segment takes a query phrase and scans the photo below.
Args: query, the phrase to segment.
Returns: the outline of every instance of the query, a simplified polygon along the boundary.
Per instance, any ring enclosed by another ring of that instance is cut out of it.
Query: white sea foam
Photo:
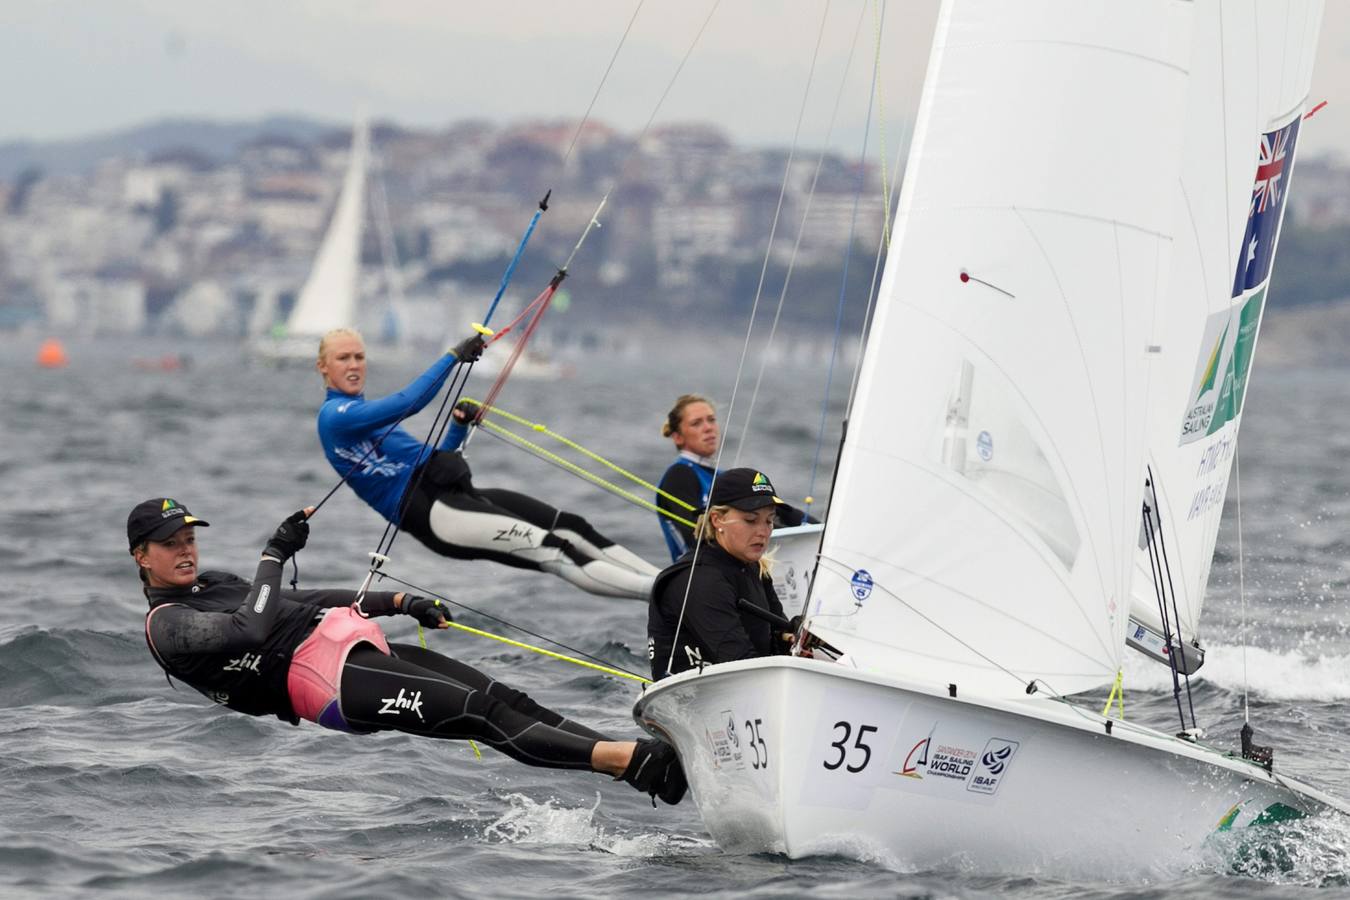
[[[687,852],[694,847],[705,849],[711,845],[666,834],[650,832],[632,835],[614,834],[595,821],[602,798],[597,793],[596,802],[592,807],[569,808],[550,800],[538,802],[522,794],[509,794],[510,809],[484,830],[485,837],[511,844],[540,844],[584,846],[621,856],[632,857],[647,857]]]
[[[1214,645],[1207,648],[1205,663],[1197,675],[1192,676],[1192,682],[1203,681],[1230,691],[1241,691],[1245,681],[1252,693],[1272,700],[1341,700],[1350,698],[1350,656],[1307,653],[1299,650],[1277,651],[1250,647],[1245,650],[1237,646]],[[1131,652],[1126,658],[1124,683],[1127,690],[1169,690],[1173,684],[1168,668]]]

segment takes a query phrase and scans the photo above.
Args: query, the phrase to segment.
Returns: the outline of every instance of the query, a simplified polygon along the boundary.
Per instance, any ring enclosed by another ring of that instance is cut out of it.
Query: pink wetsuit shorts
[[[334,730],[356,732],[361,730],[349,725],[342,714],[340,702],[340,676],[350,651],[359,643],[369,643],[386,655],[390,652],[384,634],[375,622],[363,617],[352,607],[334,607],[325,611],[321,620],[311,633],[295,650],[288,673],[287,686],[293,709],[297,716]]]

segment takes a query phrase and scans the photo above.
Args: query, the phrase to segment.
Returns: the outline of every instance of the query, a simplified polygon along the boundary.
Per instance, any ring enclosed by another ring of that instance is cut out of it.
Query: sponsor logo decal
[[[772,492],[773,488],[765,476],[758,471],[752,481],[751,489],[755,492]]]
[[[253,606],[253,612],[258,613],[262,613],[270,596],[270,585],[264,583],[260,588],[259,595]]]
[[[352,447],[340,447],[333,450],[336,456],[354,466],[359,466],[359,473],[364,476],[375,475],[388,477],[396,475],[406,467],[404,463],[392,461],[385,455],[376,452],[372,441],[364,441]]]
[[[857,605],[861,605],[871,594],[874,584],[870,573],[864,569],[854,571],[850,581],[852,593]]]
[[[400,688],[397,696],[392,698],[381,698],[383,704],[377,714],[384,715],[398,715],[403,709],[415,713],[421,721],[425,721],[422,711],[421,691],[408,691],[404,688]]]
[[[1000,738],[991,738],[980,755],[978,763],[967,785],[968,791],[990,795],[995,793],[1007,773],[1020,744],[1019,742]]]
[[[224,671],[231,672],[241,672],[250,671],[256,674],[260,674],[261,654],[256,653],[246,652],[240,657],[229,660],[223,668]]]
[[[976,450],[981,460],[988,462],[992,460],[993,454],[993,442],[991,434],[986,430],[980,432],[976,440]]]
[[[704,728],[711,748],[714,768],[720,769],[726,767],[744,769],[744,764],[739,735],[736,729],[736,717],[732,709],[720,711],[718,722],[725,723],[712,728]]]
[[[1247,222],[1234,275],[1231,308],[1209,317],[1201,344],[1201,353],[1191,395],[1193,399],[1184,414],[1180,439],[1181,445],[1215,434],[1222,427],[1240,416],[1261,313],[1275,252],[1301,118],[1296,116],[1290,123],[1261,135]],[[1223,489],[1198,497],[1192,507],[1192,516],[1221,502]]]
[[[928,736],[915,744],[906,757],[901,769],[897,774],[907,777],[921,780],[923,776],[919,770],[926,768],[928,761],[928,752],[936,726],[935,722],[933,727],[930,731]]]
[[[533,532],[533,528],[522,528],[514,524],[508,528],[502,529],[498,529],[496,535],[492,540],[496,541],[511,542],[518,539],[528,542],[532,540]]]

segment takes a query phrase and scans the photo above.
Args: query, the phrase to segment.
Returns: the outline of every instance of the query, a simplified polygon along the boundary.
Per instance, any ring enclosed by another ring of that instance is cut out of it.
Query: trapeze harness
[[[588,770],[594,744],[604,736],[534,702],[528,696],[460,662],[414,645],[388,644],[379,626],[361,613],[374,617],[398,614],[391,592],[368,592],[356,610],[351,590],[280,591],[281,565],[271,560],[262,560],[253,584],[230,573],[206,572],[189,588],[146,588],[151,607],[146,616],[146,637],[150,650],[163,669],[217,703],[251,715],[272,715],[296,725],[302,718],[331,729],[356,733],[393,730],[439,738],[479,740],[529,765]]]
[[[665,472],[659,485],[660,491],[680,499],[699,512],[706,508],[715,472],[711,459],[697,455],[687,450],[682,450],[677,458]],[[694,538],[693,529],[665,515],[658,513],[658,518],[672,561],[678,560],[691,546]],[[696,514],[687,509],[677,507],[669,498],[658,493],[655,500],[658,508],[684,518],[690,518]]]

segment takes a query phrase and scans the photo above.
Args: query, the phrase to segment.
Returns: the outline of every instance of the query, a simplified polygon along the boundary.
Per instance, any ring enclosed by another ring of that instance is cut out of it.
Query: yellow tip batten
[[[480,323],[472,323],[472,327],[480,334],[484,336],[491,336],[495,333],[493,330]]]
[[[547,426],[541,423],[538,423],[533,426],[533,430],[540,432],[547,431]]]
[[[814,503],[814,499],[811,495],[804,498],[804,502],[809,505]]]

